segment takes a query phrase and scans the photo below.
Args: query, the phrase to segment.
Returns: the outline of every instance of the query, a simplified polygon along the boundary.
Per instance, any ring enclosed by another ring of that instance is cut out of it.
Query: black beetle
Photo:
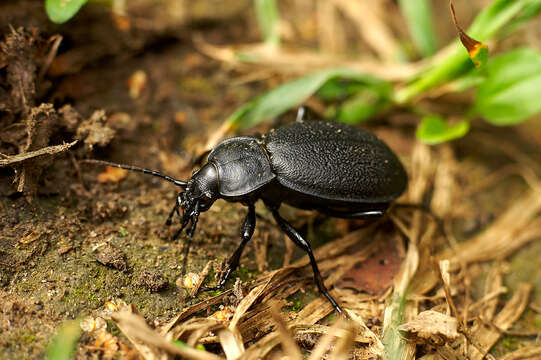
[[[281,127],[259,137],[247,136],[235,137],[221,142],[209,153],[206,164],[193,174],[189,181],[185,182],[154,171],[96,160],[85,160],[89,162],[98,163],[158,176],[184,189],[178,194],[176,202],[166,222],[169,226],[175,213],[180,217],[181,227],[174,236],[175,240],[188,225],[183,272],[191,241],[200,213],[208,210],[218,198],[233,202],[240,202],[248,207],[248,212],[241,229],[241,243],[229,260],[227,269],[216,287],[205,290],[221,289],[238,265],[243,249],[253,234],[256,222],[255,203],[260,198],[271,212],[280,227],[294,243],[308,254],[318,288],[340,314],[342,310],[326,288],[309,244],[294,227],[281,217],[278,210],[281,204],[285,203],[300,209],[315,210],[334,217],[372,219],[383,215],[391,203],[403,193],[407,185],[407,175],[402,164],[388,146],[371,133],[345,123],[318,121],[302,121],[304,109],[300,108],[296,122]]]

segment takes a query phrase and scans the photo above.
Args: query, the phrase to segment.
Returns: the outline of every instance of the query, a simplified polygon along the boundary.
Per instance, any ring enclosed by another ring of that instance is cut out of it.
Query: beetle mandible
[[[407,185],[407,175],[401,162],[388,146],[374,135],[362,129],[342,123],[312,120],[303,121],[304,108],[300,107],[296,122],[281,127],[259,137],[249,136],[234,137],[221,142],[209,153],[206,163],[186,181],[178,180],[155,171],[97,160],[84,160],[88,162],[98,163],[158,176],[182,188],[165,224],[170,225],[175,214],[179,215],[181,226],[174,236],[175,240],[187,227],[187,237],[184,256],[183,274],[192,238],[200,213],[208,210],[216,200],[221,199],[231,202],[240,202],[249,208],[241,229],[241,243],[228,261],[227,268],[217,286],[206,290],[220,290],[237,267],[245,246],[253,235],[256,223],[255,202],[261,200],[270,211],[282,231],[309,256],[315,282],[319,290],[340,314],[342,309],[329,293],[324,283],[310,245],[296,229],[279,214],[279,207],[284,203],[300,209],[315,210],[333,217],[371,219],[383,216],[391,202],[403,193]]]

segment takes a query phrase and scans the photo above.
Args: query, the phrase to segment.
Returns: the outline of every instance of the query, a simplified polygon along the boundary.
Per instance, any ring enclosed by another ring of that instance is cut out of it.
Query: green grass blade
[[[404,15],[409,31],[415,46],[424,57],[434,54],[436,47],[435,33],[432,18],[431,6],[427,0],[399,0],[399,5],[403,15]]]
[[[420,141],[429,145],[434,145],[462,137],[469,131],[469,122],[465,120],[459,122],[451,125],[446,122],[440,115],[430,115],[424,117],[416,132],[416,136]]]
[[[403,322],[406,303],[406,298],[405,294],[395,294],[392,295],[391,300],[385,311],[385,317],[388,318],[391,325],[384,329],[382,341],[385,347],[385,358],[389,360],[401,359],[401,355],[404,351],[405,343],[399,333],[398,328]]]
[[[74,16],[87,1],[88,0],[45,0],[45,9],[48,16],[51,21],[58,24],[66,22]]]
[[[67,360],[71,359],[82,331],[80,327],[79,321],[68,321],[61,326],[58,332],[54,337],[48,347],[45,359],[50,360]]]
[[[255,6],[257,21],[265,43],[275,46],[279,46],[280,42],[280,18],[276,0],[255,0]]]
[[[281,85],[244,105],[236,111],[226,120],[230,129],[241,128],[248,128],[267,120],[278,116],[290,109],[300,105],[319,90],[324,84],[330,80],[337,78],[343,78],[350,79],[368,84],[367,86],[381,87],[384,81],[347,69],[339,68],[320,71],[312,74]]]

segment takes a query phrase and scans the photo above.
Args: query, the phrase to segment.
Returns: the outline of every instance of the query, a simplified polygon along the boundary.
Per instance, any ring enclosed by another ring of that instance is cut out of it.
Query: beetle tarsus
[[[297,246],[306,252],[309,257],[314,275],[314,280],[319,290],[329,301],[337,312],[341,314],[343,313],[342,309],[330,294],[324,284],[323,279],[317,265],[317,263],[312,251],[310,244],[301,236],[295,228],[284,219],[280,215],[277,208],[269,207],[276,221],[280,227]]]

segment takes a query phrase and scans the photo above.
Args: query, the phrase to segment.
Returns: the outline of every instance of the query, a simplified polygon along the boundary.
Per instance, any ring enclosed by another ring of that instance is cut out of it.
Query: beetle
[[[206,163],[192,175],[188,181],[179,180],[152,170],[95,160],[86,161],[154,175],[173,183],[182,189],[176,198],[176,202],[165,223],[170,225],[175,214],[179,216],[181,226],[174,236],[175,240],[187,227],[187,237],[184,256],[184,272],[191,242],[200,214],[208,210],[219,198],[231,202],[239,202],[247,206],[248,211],[241,228],[241,243],[228,261],[226,270],[216,287],[204,290],[217,290],[222,288],[238,265],[243,251],[253,234],[256,224],[255,202],[261,199],[283,232],[308,255],[317,287],[339,314],[343,311],[326,288],[310,245],[299,232],[278,213],[282,203],[301,209],[314,210],[333,217],[346,218],[374,219],[383,216],[388,208],[406,189],[408,178],[402,163],[387,145],[371,133],[348,124],[316,120],[304,121],[304,108],[300,107],[296,121],[273,130],[262,136],[239,136],[222,141],[208,155]]]

